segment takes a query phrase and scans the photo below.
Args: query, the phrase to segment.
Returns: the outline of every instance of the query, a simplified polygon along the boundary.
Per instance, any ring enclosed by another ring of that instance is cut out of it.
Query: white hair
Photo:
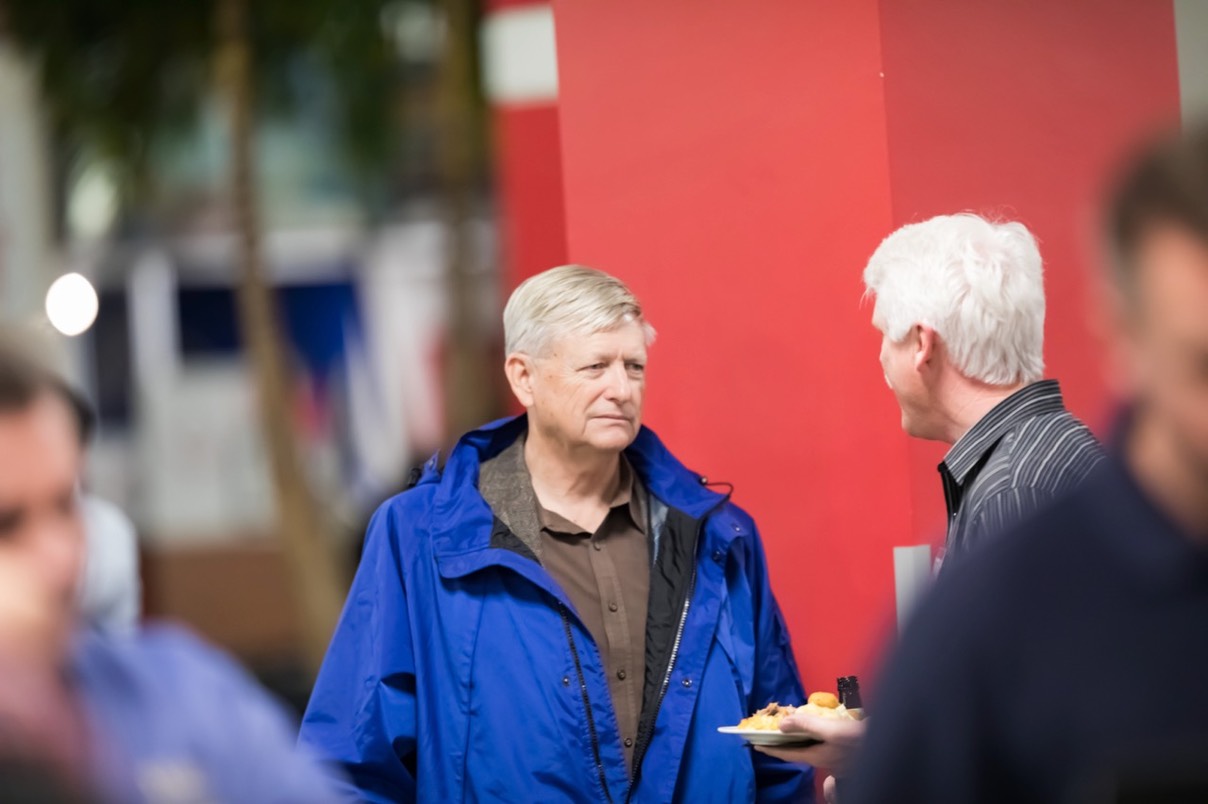
[[[540,357],[555,338],[572,333],[594,333],[610,330],[629,322],[641,323],[647,346],[653,342],[655,335],[653,327],[644,320],[640,303],[626,285],[616,278],[597,270],[579,265],[567,265],[547,270],[524,281],[512,294],[505,307],[503,315],[506,354],[523,353]]]
[[[994,223],[972,214],[956,214],[904,226],[886,238],[871,257],[863,274],[868,295],[875,296],[874,324],[894,342],[901,342],[916,324],[933,328],[943,341],[956,368],[964,376],[990,384],[1005,385],[1034,382],[1043,376],[1043,329],[1045,309],[1042,260],[1035,239],[1025,226],[1016,222]]]

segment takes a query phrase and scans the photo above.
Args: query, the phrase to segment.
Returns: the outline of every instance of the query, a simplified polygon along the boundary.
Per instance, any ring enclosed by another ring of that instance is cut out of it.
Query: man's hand
[[[864,734],[865,726],[862,721],[818,717],[798,712],[785,718],[780,725],[780,730],[785,733],[804,734],[819,740],[819,744],[802,747],[785,746],[781,747],[758,746],[754,749],[787,762],[810,764],[815,767],[828,769],[842,776],[846,770]]]

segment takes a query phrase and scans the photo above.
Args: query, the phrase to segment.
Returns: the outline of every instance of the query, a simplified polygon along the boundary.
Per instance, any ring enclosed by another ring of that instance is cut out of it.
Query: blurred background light
[[[101,163],[93,162],[82,170],[71,189],[68,200],[67,217],[69,228],[73,235],[84,240],[96,239],[107,234],[115,221],[119,210],[119,198],[116,183],[111,171]]]
[[[88,330],[96,319],[99,305],[97,293],[88,279],[78,273],[69,273],[62,276],[51,285],[46,296],[46,313],[52,324],[58,331],[67,336],[77,336]]]

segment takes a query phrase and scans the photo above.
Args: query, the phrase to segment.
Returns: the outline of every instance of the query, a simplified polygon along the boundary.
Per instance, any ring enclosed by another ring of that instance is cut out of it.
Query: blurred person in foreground
[[[81,458],[79,423],[57,378],[15,345],[0,339],[0,757],[18,762],[44,763],[77,788],[94,790],[107,802],[324,802],[334,800],[324,776],[292,748],[292,731],[285,716],[234,663],[177,629],[153,628],[124,636],[107,635],[85,626],[77,608],[77,589],[85,548],[78,484]]]
[[[360,799],[370,801],[811,801],[813,770],[753,753],[732,736],[716,733],[772,700],[804,701],[786,628],[770,589],[761,541],[752,518],[682,465],[641,422],[651,330],[633,293],[615,278],[585,267],[563,266],[531,278],[515,291],[504,310],[507,379],[526,413],[462,436],[442,470],[433,458],[415,487],[387,502],[372,520],[359,570],[302,725],[301,741],[345,767]]]
[[[1019,222],[994,223],[970,213],[937,217],[897,229],[875,250],[863,274],[868,294],[876,299],[871,323],[883,334],[879,361],[901,410],[903,429],[911,436],[952,445],[938,468],[948,513],[946,542],[940,566],[946,576],[993,537],[1081,483],[1104,455],[1100,444],[1086,426],[1066,410],[1058,381],[1043,378],[1043,334],[1045,307],[1042,258],[1033,235]],[[865,727],[861,721],[826,720],[801,713],[787,719],[781,730],[808,733],[823,743],[808,749],[768,750],[771,754],[844,773]]]
[[[1159,802],[1208,801],[1208,586],[1208,127],[1155,142],[1121,179],[1109,208],[1108,227],[1114,258],[1113,341],[1129,403],[1109,456],[1075,492],[983,549],[922,603],[886,673],[862,757],[851,778],[850,802]]]
[[[77,607],[87,625],[106,631],[128,632],[138,626],[142,611],[137,532],[129,517],[116,505],[92,493],[81,483],[78,501],[83,522],[86,544],[79,582]],[[47,361],[43,360],[40,367],[46,371],[51,393],[59,396],[74,418],[81,452],[86,453],[97,432],[97,418],[95,410],[81,392]],[[29,356],[54,353],[53,345],[35,332],[23,326],[0,325],[0,341],[9,351]]]

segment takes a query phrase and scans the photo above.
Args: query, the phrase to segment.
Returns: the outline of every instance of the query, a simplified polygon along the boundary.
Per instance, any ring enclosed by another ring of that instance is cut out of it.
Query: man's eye
[[[606,368],[606,364],[602,363],[596,363],[585,367],[583,370],[590,371],[601,371]]]
[[[627,369],[634,373],[644,373],[645,368],[644,364],[633,362],[627,364]]]

